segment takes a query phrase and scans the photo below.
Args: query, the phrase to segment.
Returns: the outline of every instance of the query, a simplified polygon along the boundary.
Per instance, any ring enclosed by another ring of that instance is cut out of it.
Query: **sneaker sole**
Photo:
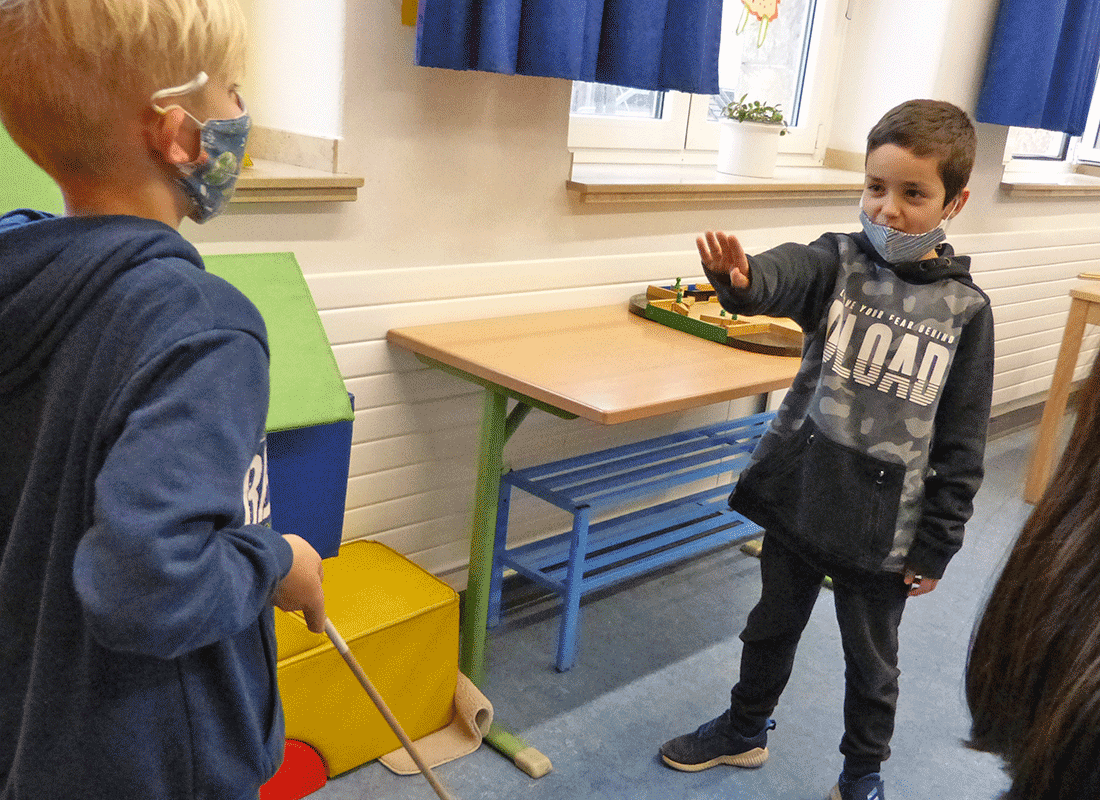
[[[661,756],[664,763],[677,770],[688,772],[696,772],[720,765],[724,765],[745,768],[757,768],[761,766],[768,760],[769,754],[767,747],[757,748],[732,756],[727,755],[719,756],[708,761],[695,764],[686,764],[677,762],[664,755]]]

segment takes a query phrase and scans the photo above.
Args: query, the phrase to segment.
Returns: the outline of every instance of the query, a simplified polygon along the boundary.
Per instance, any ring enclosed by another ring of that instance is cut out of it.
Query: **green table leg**
[[[532,778],[539,778],[550,772],[552,768],[552,764],[546,756],[519,737],[512,734],[493,721],[485,741],[496,750],[513,761],[516,766]]]
[[[475,685],[481,686],[485,677],[485,646],[489,593],[497,512],[497,501],[503,464],[503,450],[505,435],[507,397],[490,389],[485,392],[482,420],[468,578],[464,602],[460,657],[460,668]]]
[[[460,668],[475,685],[481,686],[485,677],[486,647],[486,630],[500,479],[503,468],[503,451],[504,443],[531,408],[521,403],[510,416],[506,414],[508,397],[488,387],[484,398],[468,579],[464,602],[460,656]],[[540,778],[551,770],[551,763],[547,757],[498,724],[493,723],[484,741],[510,759],[522,770],[533,778]]]

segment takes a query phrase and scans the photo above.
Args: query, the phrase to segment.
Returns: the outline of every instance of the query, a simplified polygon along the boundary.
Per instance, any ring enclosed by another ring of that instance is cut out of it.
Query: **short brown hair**
[[[906,101],[888,111],[870,131],[867,140],[867,155],[884,144],[893,144],[911,151],[917,157],[924,158],[935,155],[939,158],[939,174],[945,189],[944,207],[967,185],[974,162],[976,149],[976,134],[970,119],[963,110],[948,102],[924,99]]]

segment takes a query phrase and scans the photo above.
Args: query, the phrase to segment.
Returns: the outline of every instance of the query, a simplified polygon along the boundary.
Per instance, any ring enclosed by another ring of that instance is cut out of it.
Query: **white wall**
[[[245,82],[245,96],[255,123],[270,128],[327,138],[340,138],[342,128],[345,0],[311,0],[307,2],[288,2],[284,0],[245,0],[241,3],[250,21],[251,46]]]
[[[461,567],[466,559],[480,401],[476,387],[430,369],[384,342],[387,328],[426,322],[622,302],[650,282],[699,273],[693,242],[696,232],[713,226],[739,231],[751,249],[857,227],[853,202],[627,204],[592,208],[578,204],[564,189],[571,159],[565,145],[570,86],[566,81],[420,68],[413,66],[414,30],[399,24],[400,1],[347,3],[343,63],[341,168],[367,179],[356,203],[325,206],[238,207],[206,228],[184,227],[205,253],[293,250],[306,272],[349,386],[358,398],[346,538],[376,537],[439,573]],[[975,272],[993,297],[998,327],[997,401],[1003,408],[1040,399],[1049,378],[1068,304],[1065,287],[1079,270],[1100,271],[1099,201],[1075,199],[1019,202],[999,190],[1005,128],[979,124],[979,153],[967,209],[952,226],[951,239],[976,254]],[[866,130],[886,108],[912,94],[943,97],[973,110],[996,0],[854,0],[840,84],[831,147],[861,151]],[[606,428],[531,414],[506,450],[516,465],[741,413],[743,405],[723,405],[658,420]],[[554,523],[543,511],[517,511],[519,536],[539,535]],[[286,36],[272,33],[257,42],[260,61],[279,60],[286,51]],[[293,0],[254,0],[295,19],[303,5]],[[459,571],[448,577],[461,586]]]
[[[843,62],[835,118],[849,121],[847,125],[834,127],[831,145],[837,149],[860,153],[864,150],[866,133],[887,110],[908,99],[926,97],[949,101],[968,109],[974,107],[980,85],[980,69],[973,68],[983,62],[999,0],[907,0],[903,2],[884,2],[880,0],[850,0],[851,21],[847,35],[848,48]]]

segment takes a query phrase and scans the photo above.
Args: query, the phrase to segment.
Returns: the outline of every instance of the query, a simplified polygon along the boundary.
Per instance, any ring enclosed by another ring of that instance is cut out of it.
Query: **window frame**
[[[1100,80],[1094,92],[1085,129],[1080,137],[1070,137],[1070,143],[1071,149],[1076,138],[1076,146],[1073,150],[1074,162],[1094,164],[1100,163],[1100,114]],[[1084,144],[1087,142],[1093,142],[1091,146]]]
[[[711,96],[667,91],[664,95],[664,108],[661,120],[589,117],[569,115],[568,147],[578,162],[653,163],[705,163],[712,161],[717,150],[720,125],[707,119]],[[783,163],[821,163],[831,124],[830,113],[839,79],[836,69],[844,42],[846,16],[844,0],[816,0],[815,17],[808,44],[807,65],[800,97],[799,120],[780,141],[780,156]]]
[[[569,149],[575,150],[612,148],[617,149],[634,149],[639,147],[639,143],[644,143],[644,149],[670,152],[683,150],[686,123],[693,95],[674,91],[666,91],[664,95],[661,119],[631,118],[617,118],[570,115],[568,139]]]
[[[1065,134],[1065,142],[1061,157],[1021,154],[1004,153],[1005,173],[1048,173],[1052,174],[1072,172],[1080,165],[1100,166],[1100,80],[1097,80],[1083,133],[1078,136],[1069,136]],[[1094,142],[1092,146],[1086,145],[1085,142]]]

